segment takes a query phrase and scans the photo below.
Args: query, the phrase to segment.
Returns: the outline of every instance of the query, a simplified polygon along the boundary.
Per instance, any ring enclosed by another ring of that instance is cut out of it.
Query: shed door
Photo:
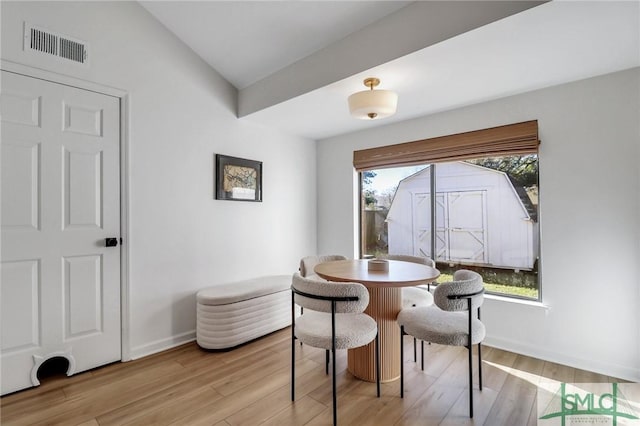
[[[445,192],[436,194],[436,260],[469,263],[488,263],[486,221],[486,191],[459,191],[457,192]],[[430,193],[416,193],[413,197],[413,213],[414,255],[431,257],[431,218]]]
[[[105,237],[120,237],[119,157],[119,98],[2,71],[1,112],[1,231],[2,255],[0,292],[1,306],[1,332],[2,394],[39,384],[35,373],[41,363],[54,356],[61,356],[70,360],[67,375],[121,359],[120,316],[120,247],[105,247]]]
[[[431,216],[430,193],[414,193],[412,203],[414,255],[433,258],[431,251]],[[441,260],[448,259],[448,235],[445,228],[444,201],[445,194],[441,193],[436,193],[436,243],[437,259]]]
[[[487,263],[488,259],[487,250],[486,213],[486,191],[467,191],[463,192],[446,192],[447,221],[447,228],[449,251],[449,259],[456,262]]]

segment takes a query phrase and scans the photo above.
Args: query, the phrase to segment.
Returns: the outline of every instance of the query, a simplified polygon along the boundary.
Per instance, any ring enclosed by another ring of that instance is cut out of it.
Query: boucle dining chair
[[[315,266],[321,263],[348,259],[344,256],[340,255],[312,255],[304,257],[300,260],[299,271],[302,277],[323,281],[327,281],[325,279],[317,275],[314,270]],[[328,374],[329,362],[329,352],[327,349],[325,359],[325,373]],[[305,308],[301,307],[301,315],[303,312]],[[303,345],[301,341],[299,345]]]
[[[402,309],[406,308],[424,306],[429,306],[433,304],[433,297],[430,291],[430,284],[423,285],[402,288]],[[430,267],[435,268],[435,263],[431,258],[418,256],[395,254],[387,254],[380,257],[382,259],[394,260],[410,262],[419,264],[423,264]],[[417,362],[416,339],[414,336],[413,343],[414,362]],[[421,343],[421,349],[424,353],[424,340]]]
[[[433,304],[433,298],[430,292],[430,284],[402,288],[402,307],[421,306],[428,306]],[[420,264],[435,268],[435,263],[431,258],[418,256],[393,254],[386,254],[379,257],[381,259],[393,260],[409,262]]]
[[[397,318],[401,331],[401,336],[407,334],[421,340],[443,345],[464,346],[468,349],[469,375],[469,403],[470,417],[473,418],[473,380],[472,349],[474,344],[478,345],[479,390],[482,390],[482,372],[481,343],[486,334],[485,327],[480,319],[480,308],[484,299],[483,295],[484,291],[482,278],[478,273],[467,270],[459,270],[454,273],[452,282],[439,283],[434,292],[434,306],[420,307],[402,309]],[[404,355],[402,341],[400,347],[401,358],[400,392],[402,398],[404,394]],[[477,310],[477,316],[473,313]]]
[[[377,394],[380,398],[380,373],[378,328],[374,319],[363,313],[369,302],[369,293],[364,285],[357,283],[339,283],[309,279],[296,272],[292,279],[292,328],[291,351],[291,400],[295,401],[295,340],[297,339],[309,346],[330,350],[332,355],[333,424],[337,426],[336,363],[336,350],[357,348],[375,341],[375,361]],[[302,316],[295,318],[295,304],[305,308]]]

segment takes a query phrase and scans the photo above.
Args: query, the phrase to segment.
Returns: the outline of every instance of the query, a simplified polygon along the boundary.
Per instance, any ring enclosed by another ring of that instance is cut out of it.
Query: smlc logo
[[[610,424],[614,426],[621,424],[640,424],[634,420],[640,420],[639,414],[633,403],[620,390],[618,383],[606,384],[591,384],[569,385],[562,383],[559,390],[555,393],[542,412],[539,412],[539,425],[555,424],[559,421],[561,426],[566,426],[569,419],[569,424],[590,425],[597,425]],[[543,399],[539,389],[538,397],[539,411]],[[601,391],[603,386],[608,387],[603,392],[593,392],[594,387]],[[544,422],[546,420],[556,420],[550,423]],[[592,390],[588,392],[584,388]]]

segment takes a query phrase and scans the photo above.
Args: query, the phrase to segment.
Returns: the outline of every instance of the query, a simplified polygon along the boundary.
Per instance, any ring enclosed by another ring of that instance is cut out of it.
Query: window
[[[487,156],[417,164],[361,170],[361,253],[363,257],[374,257],[386,253],[426,256],[435,260],[442,275],[440,281],[450,280],[454,270],[462,268],[477,270],[483,276],[487,292],[539,300],[538,259],[539,253],[538,200],[538,156],[535,152],[511,155]]]

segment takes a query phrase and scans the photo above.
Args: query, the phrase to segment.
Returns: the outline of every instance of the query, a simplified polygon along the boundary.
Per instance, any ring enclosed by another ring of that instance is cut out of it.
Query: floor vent
[[[50,55],[67,60],[86,65],[88,62],[88,47],[86,43],[82,41],[61,34],[57,34],[29,24],[25,22],[24,37],[24,47],[25,51],[37,52]]]

